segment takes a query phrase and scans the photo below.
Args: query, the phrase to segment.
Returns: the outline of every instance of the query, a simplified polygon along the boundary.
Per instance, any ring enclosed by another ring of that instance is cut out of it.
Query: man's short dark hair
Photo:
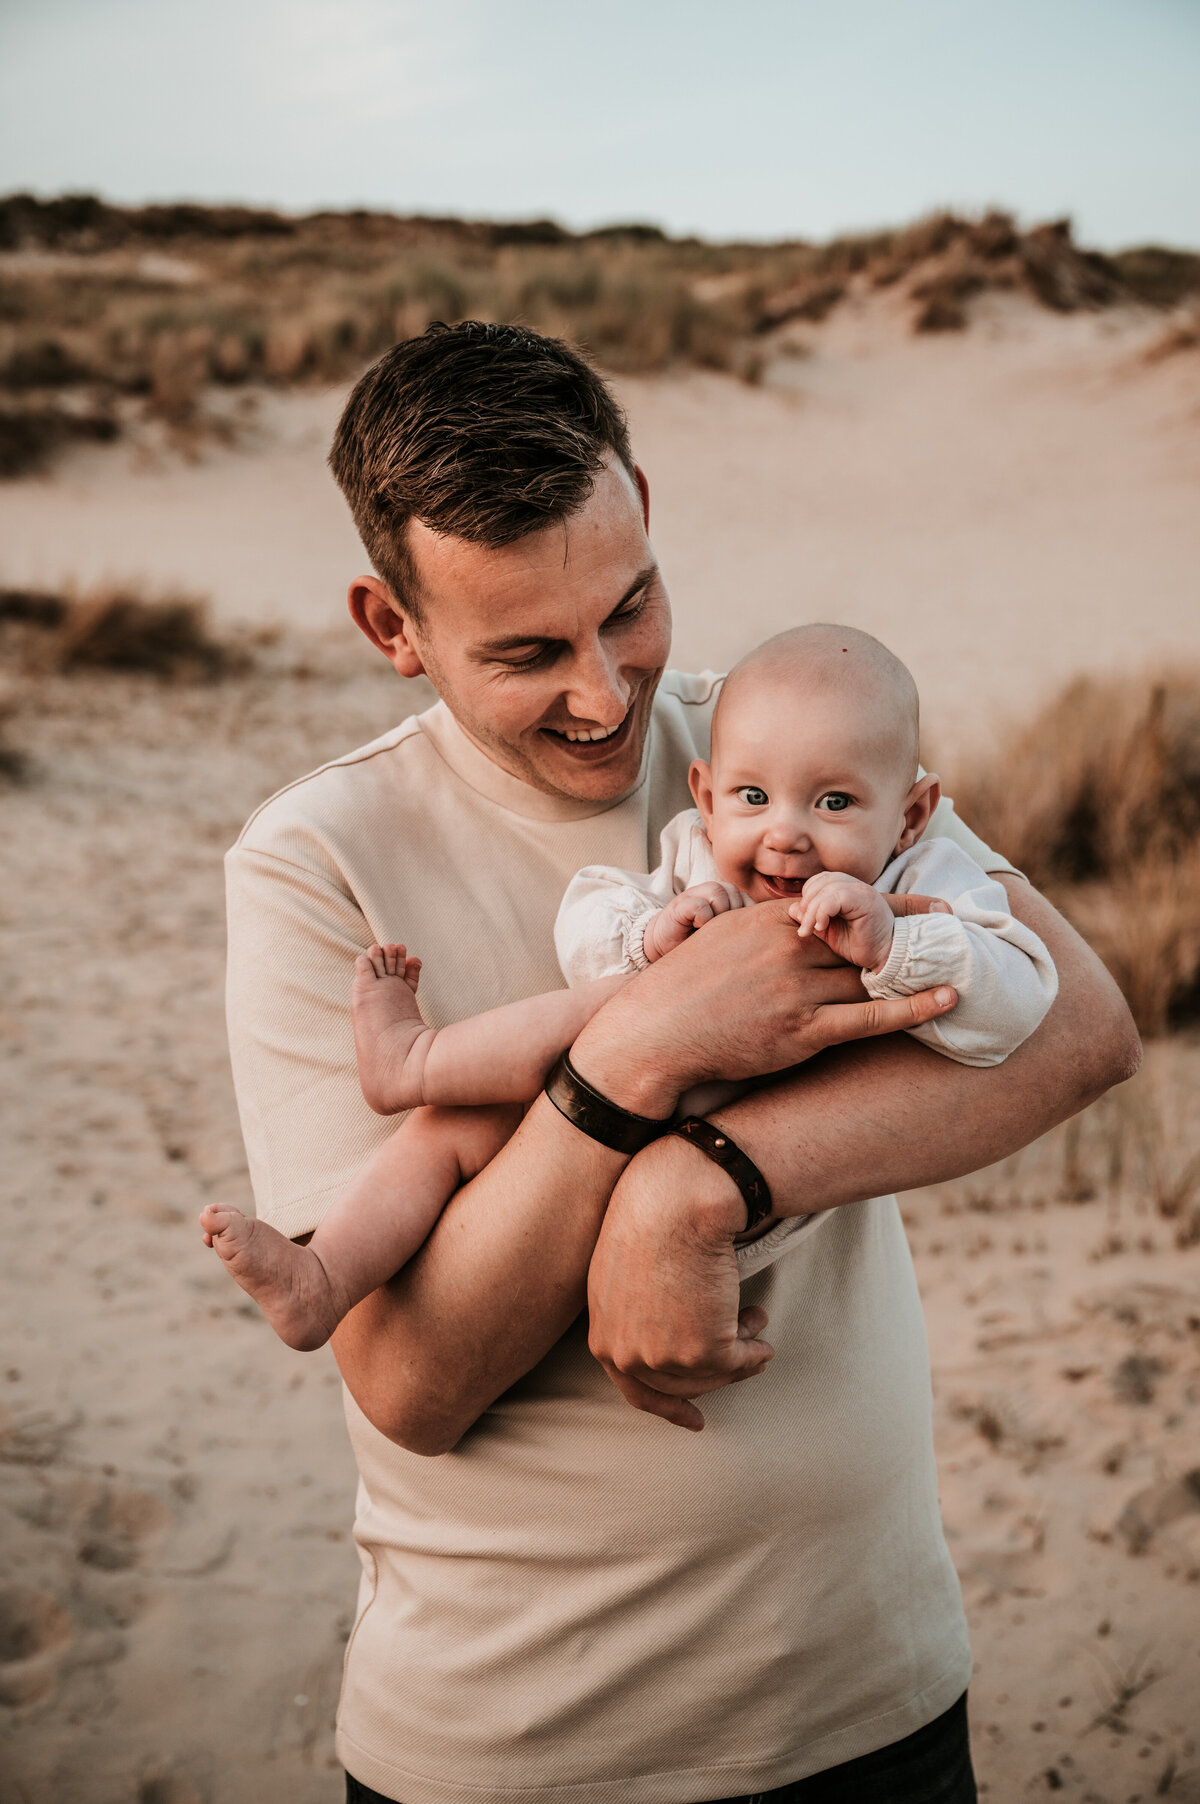
[[[420,598],[407,543],[407,522],[415,518],[435,531],[496,549],[573,513],[586,502],[606,458],[614,455],[632,475],[633,462],[625,416],[599,374],[572,345],[522,328],[468,321],[456,325],[432,324],[423,335],[395,345],[368,370],[353,389],[336,430],[328,462],[350,506],[367,553],[397,602],[419,619]]]

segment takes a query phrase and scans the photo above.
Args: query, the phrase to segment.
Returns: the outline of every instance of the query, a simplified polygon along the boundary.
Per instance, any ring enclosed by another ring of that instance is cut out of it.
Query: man
[[[898,1031],[952,1007],[953,995],[869,1004],[855,972],[800,944],[783,902],[730,913],[625,988],[577,1039],[571,1059],[606,1122],[666,1121],[680,1092],[704,1080],[786,1072],[714,1118],[769,1186],[774,1214],[761,1237],[737,1249],[748,1219],[743,1187],[693,1145],[660,1136],[630,1158],[540,1097],[500,1156],[457,1195],[412,1265],[348,1317],[334,1339],[361,1482],[356,1530],[364,1571],[338,1723],[349,1798],[417,1804],[503,1799],[509,1804],[689,1804],[754,1795],[961,1803],[974,1797],[963,1703],[970,1664],[960,1597],[938,1523],[926,1345],[911,1263],[891,1190],[946,1179],[1012,1151],[1131,1072],[1137,1040],[1116,990],[1065,922],[944,808],[935,822],[1004,881],[1013,913],[1040,933],[1059,967],[1060,998],[1040,1031],[1000,1068],[978,1071],[940,1059]],[[387,1131],[358,1094],[347,1000],[355,955],[373,941],[402,940],[423,957],[422,1006],[437,1024],[558,984],[550,928],[566,881],[585,863],[647,869],[663,823],[686,801],[686,767],[704,749],[716,679],[666,676],[670,608],[649,540],[647,489],[613,399],[582,358],[531,333],[469,324],[396,346],[359,382],[340,424],[331,459],[375,568],[349,590],[354,620],[402,676],[429,675],[439,706],[281,793],[253,818],[230,856],[230,1043],[259,1212],[300,1238]],[[721,1330],[699,1345],[692,1325],[698,1286],[717,1300]]]

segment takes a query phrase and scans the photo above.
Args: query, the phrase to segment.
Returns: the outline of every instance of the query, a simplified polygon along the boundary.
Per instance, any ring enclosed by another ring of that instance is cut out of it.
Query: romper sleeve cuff
[[[629,920],[624,932],[625,967],[635,971],[640,971],[648,968],[650,962],[644,950],[644,936],[647,927],[659,910],[651,909]]]
[[[893,988],[905,965],[909,954],[910,917],[900,916],[894,922],[892,945],[884,965],[875,971],[863,970],[861,975],[864,987],[869,995],[876,1000],[888,999],[897,994],[908,994],[907,990],[895,992]]]

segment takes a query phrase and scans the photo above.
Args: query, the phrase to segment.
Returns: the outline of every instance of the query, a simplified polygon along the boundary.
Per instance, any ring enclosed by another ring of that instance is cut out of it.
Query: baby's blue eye
[[[742,786],[736,792],[739,799],[752,808],[760,808],[769,805],[769,797],[762,789],[755,786]]]
[[[853,798],[843,792],[830,792],[820,799],[818,806],[828,812],[841,812],[853,805]]]

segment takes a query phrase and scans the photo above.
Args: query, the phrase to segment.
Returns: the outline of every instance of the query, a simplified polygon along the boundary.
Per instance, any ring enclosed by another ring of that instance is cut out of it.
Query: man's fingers
[[[920,992],[910,997],[892,1000],[872,1000],[864,1004],[825,1005],[815,1011],[814,1019],[827,1044],[838,1044],[849,1040],[906,1030],[946,1014],[957,1003],[957,993],[947,985],[933,990]]]
[[[673,1424],[697,1433],[704,1428],[704,1416],[689,1398],[671,1396],[657,1391],[635,1379],[606,1367],[610,1379],[631,1407],[657,1416]]]
[[[949,913],[953,912],[949,903],[940,898],[911,894],[898,895],[890,894],[883,898],[895,914],[902,916],[933,912]]]
[[[760,1336],[769,1323],[767,1312],[759,1306],[749,1306],[739,1311],[738,1320],[738,1339],[755,1339]]]

